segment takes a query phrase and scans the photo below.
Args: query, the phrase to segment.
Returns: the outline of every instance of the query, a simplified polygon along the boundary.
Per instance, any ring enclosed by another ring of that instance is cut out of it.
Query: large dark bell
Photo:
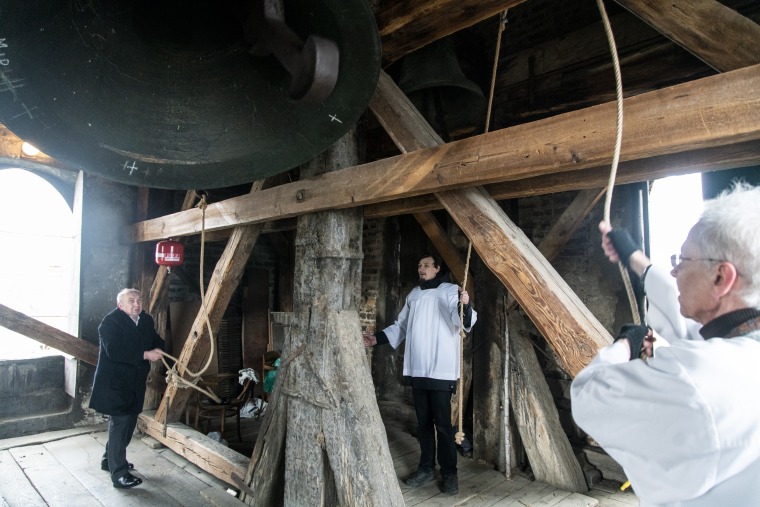
[[[357,122],[375,90],[380,68],[380,44],[374,17],[364,0],[284,0],[285,25],[304,43],[313,35],[335,43],[339,53],[339,72],[333,89],[322,102],[292,100],[291,75],[273,53],[268,56],[254,56],[250,43],[252,1],[164,0],[3,0],[0,9],[0,122],[42,151],[74,167],[129,184],[178,189],[222,187],[251,181],[292,169],[328,148]]]

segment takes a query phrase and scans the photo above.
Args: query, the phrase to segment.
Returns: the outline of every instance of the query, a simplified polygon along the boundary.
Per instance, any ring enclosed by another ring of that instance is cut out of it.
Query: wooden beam
[[[572,236],[594,206],[605,193],[607,188],[597,189],[581,190],[558,219],[547,232],[544,238],[537,246],[538,250],[547,260],[551,261],[558,255],[562,248]],[[517,301],[510,295],[508,303],[508,311],[513,310],[517,305]]]
[[[437,196],[462,229],[466,231],[481,259],[517,299],[538,329],[551,345],[558,357],[561,366],[569,375],[574,376],[594,357],[599,349],[610,344],[612,340],[609,334],[579,299],[525,235],[483,189],[478,187],[442,193]]]
[[[760,141],[750,141],[711,148],[696,150],[625,162],[620,165],[616,184],[628,184],[654,180],[671,176],[730,169],[760,165]],[[569,191],[592,190],[606,184],[609,176],[609,166],[580,170],[573,174],[573,178],[567,178],[563,173],[488,185],[483,186],[494,199],[500,200],[542,195]],[[439,210],[443,207],[433,193],[414,197],[382,202],[364,206],[365,219],[379,218]],[[296,229],[295,217],[285,219],[266,223],[261,234],[269,234]],[[206,241],[227,240],[233,229],[221,229],[206,235]],[[199,242],[200,235],[195,235],[188,242]]]
[[[572,180],[576,172],[605,165],[611,161],[615,134],[615,104],[608,103],[542,120],[342,170],[265,190],[254,196],[242,196],[210,205],[207,214],[207,230],[217,230],[243,224],[257,223],[326,209],[351,207],[457,188],[563,173],[563,179]],[[759,65],[628,98],[625,102],[626,113],[621,158],[622,162],[760,139],[760,65]],[[131,225],[126,235],[133,241],[144,241],[195,234],[199,231],[200,215],[196,209]]]
[[[384,67],[389,65],[409,53],[445,36],[452,34],[502,12],[508,8],[515,7],[526,0],[406,0],[398,2],[385,2],[376,17],[382,45],[382,58]]]
[[[653,180],[669,176],[760,165],[760,140],[748,142],[678,153],[622,163],[619,167],[616,184],[627,184]],[[602,166],[574,172],[572,179],[561,173],[483,186],[492,197],[498,200],[543,195],[553,193],[598,188],[606,185],[609,177],[609,166]],[[433,194],[425,195],[373,204],[364,207],[365,218],[379,218],[441,209],[441,204]]]
[[[606,192],[606,188],[598,189],[594,189],[582,190],[578,193],[570,204],[551,227],[537,247],[539,252],[548,260],[553,260],[559,253],[563,247],[569,240],[595,205]]]
[[[760,63],[760,26],[748,18],[714,0],[615,0],[620,4],[664,35],[720,72],[729,71]]]
[[[380,71],[377,88],[369,104],[370,109],[401,152],[405,154],[424,149],[436,147],[445,144],[443,140],[425,120],[404,93],[393,93],[399,88],[387,73]]]
[[[583,472],[560,422],[554,399],[528,336],[524,318],[513,310],[508,312],[509,347],[511,380],[509,384],[511,406],[533,473],[537,479],[565,490],[576,492],[587,492],[588,489]]]
[[[92,365],[97,365],[98,353],[98,347],[82,339],[57,329],[4,305],[0,304],[0,326],[16,332],[50,347],[75,357]]]
[[[139,245],[131,251],[130,287],[135,287],[143,293],[148,289],[149,274],[145,271],[147,267],[145,261],[147,245]],[[137,200],[134,215],[134,220],[139,221],[147,219],[150,194],[150,187],[140,186],[137,192]]]
[[[244,477],[250,460],[243,455],[191,428],[177,422],[166,425],[166,436],[164,436],[164,425],[157,419],[154,411],[143,411],[138,418],[138,428],[142,431],[205,471],[219,479],[235,487],[240,488],[239,481],[233,480],[233,474],[240,478]]]

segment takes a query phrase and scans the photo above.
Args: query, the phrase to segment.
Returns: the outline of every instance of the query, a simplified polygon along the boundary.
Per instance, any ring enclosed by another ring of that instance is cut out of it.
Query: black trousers
[[[137,422],[138,414],[133,415],[117,416],[110,415],[108,430],[108,440],[105,451],[104,457],[107,457],[112,481],[115,482],[119,478],[128,474],[128,462],[126,456],[126,449],[131,440]]]
[[[438,463],[441,469],[441,475],[444,477],[457,475],[457,454],[455,440],[455,431],[451,421],[451,392],[419,389],[413,389],[413,396],[418,423],[417,430],[417,437],[420,444],[421,452],[419,470],[434,470],[436,462],[436,450]],[[436,443],[436,431],[437,433],[437,446]]]

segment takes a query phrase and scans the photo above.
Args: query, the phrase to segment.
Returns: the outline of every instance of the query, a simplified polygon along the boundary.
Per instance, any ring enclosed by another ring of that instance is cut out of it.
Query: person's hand
[[[651,261],[633,240],[628,232],[624,229],[613,229],[609,222],[603,220],[599,225],[599,229],[602,234],[602,248],[605,254],[612,263],[622,262],[625,267],[630,269],[640,277],[644,276],[648,268],[651,264]]]
[[[162,353],[161,349],[157,348],[155,348],[155,349],[147,351],[144,352],[143,357],[146,360],[153,362],[157,361],[161,359]]]
[[[377,344],[377,340],[375,336],[376,335],[365,335],[363,336],[364,342],[364,346],[368,348],[369,347],[375,346]]]
[[[610,223],[606,221],[602,221],[599,225],[599,229],[602,235],[602,243],[601,245],[605,255],[607,256],[610,261],[614,263],[619,263],[620,259],[616,250],[608,234],[612,229],[612,227]]]
[[[460,296],[459,301],[465,306],[469,304],[470,300],[468,293],[468,292],[461,287],[459,287],[459,292]]]
[[[653,356],[653,344],[655,340],[652,329],[650,327],[643,325],[627,324],[622,327],[615,341],[625,341],[628,345],[630,353],[629,356],[631,360],[638,359],[645,359]]]

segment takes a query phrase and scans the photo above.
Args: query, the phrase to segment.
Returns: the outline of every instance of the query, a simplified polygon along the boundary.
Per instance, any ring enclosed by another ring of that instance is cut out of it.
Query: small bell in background
[[[486,99],[480,87],[464,75],[457,59],[453,40],[449,37],[434,42],[408,55],[402,60],[398,85],[437,133],[446,141],[465,137],[483,129],[487,103]]]

